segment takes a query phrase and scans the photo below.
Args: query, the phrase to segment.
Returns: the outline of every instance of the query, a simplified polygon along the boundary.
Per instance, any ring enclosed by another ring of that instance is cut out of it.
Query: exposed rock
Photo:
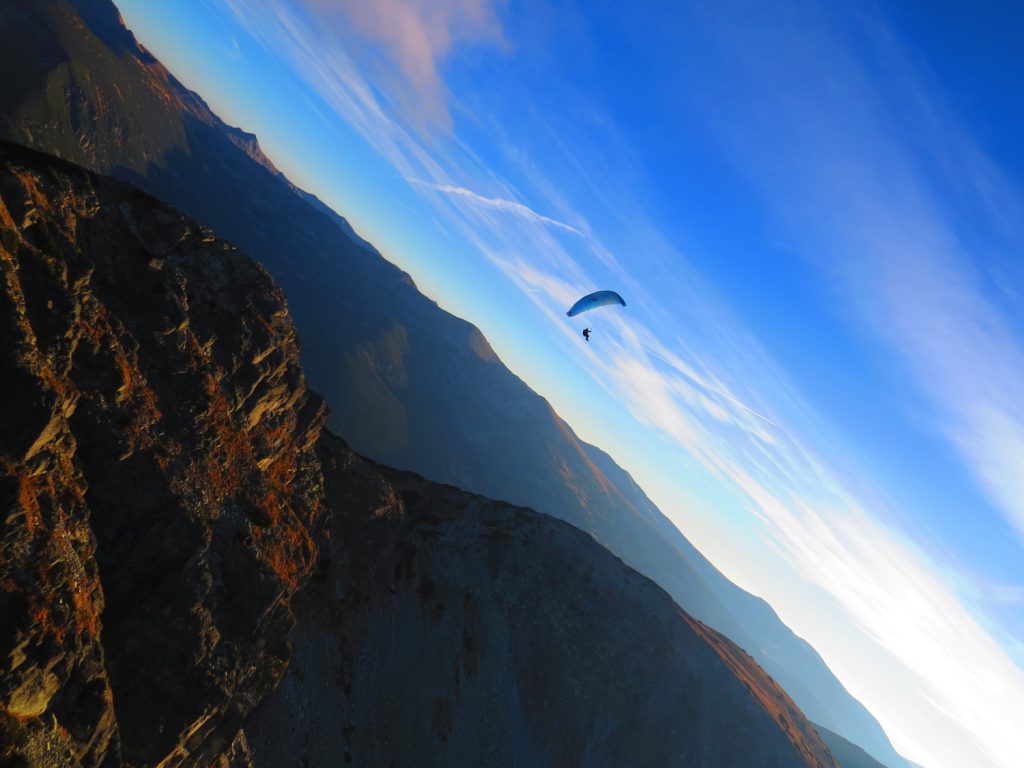
[[[298,760],[311,768],[339,765],[672,766],[719,768],[761,766],[835,766],[829,752],[788,696],[737,646],[680,611],[667,594],[596,544],[591,536],[552,518],[369,464],[327,434],[321,443],[331,513],[319,571],[298,598],[294,656],[284,682],[252,718],[249,728],[255,766],[263,768]]]
[[[0,375],[6,395],[0,402],[0,457],[4,510],[0,587],[2,606],[0,710],[32,750],[42,740],[64,750],[66,763],[155,765],[183,763],[187,755],[218,754],[231,742],[250,708],[275,685],[286,665],[290,596],[309,571],[317,552],[309,527],[321,504],[322,483],[313,447],[324,419],[320,400],[306,390],[298,360],[298,347],[282,296],[261,268],[222,241],[132,188],[5,145],[0,156],[0,265]]]

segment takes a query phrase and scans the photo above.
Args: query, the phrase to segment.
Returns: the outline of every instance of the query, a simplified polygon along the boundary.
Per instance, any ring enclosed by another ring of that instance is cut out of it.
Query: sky
[[[549,400],[583,438],[610,452],[694,544],[734,582],[769,601],[786,623],[815,647],[844,685],[875,714],[900,753],[928,768],[1024,766],[1024,228],[1024,86],[1023,11],[1009,2],[636,2],[559,0],[121,0],[117,3],[141,41],[228,121],[258,134],[265,152],[288,176],[335,208],[442,306],[480,326],[507,365]],[[568,320],[564,310],[586,291],[618,289],[629,306]],[[590,345],[579,336],[585,321],[594,330]]]

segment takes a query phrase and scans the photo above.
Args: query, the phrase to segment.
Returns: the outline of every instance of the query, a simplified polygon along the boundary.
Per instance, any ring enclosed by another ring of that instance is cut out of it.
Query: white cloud
[[[225,56],[226,58],[233,61],[239,61],[244,58],[240,46],[236,37],[232,35],[230,38],[230,46],[226,47]]]
[[[478,44],[503,45],[504,38],[494,2],[488,0],[301,0],[320,24],[351,42],[349,27],[359,36],[380,45],[399,77],[388,81],[400,100],[414,116],[438,123],[447,128],[452,126],[446,103],[447,96],[440,72],[442,60],[459,44]]]
[[[745,103],[735,128],[719,134],[741,173],[761,191],[766,205],[790,225],[792,241],[836,286],[854,326],[873,333],[913,377],[928,407],[921,426],[945,437],[1006,521],[1024,534],[1024,404],[1024,351],[1014,318],[1001,303],[962,235],[981,225],[1018,253],[1022,244],[1006,233],[1005,220],[1021,207],[1017,191],[997,173],[933,93],[880,20],[865,13],[863,34],[880,39],[878,71],[901,74],[886,81],[887,94],[876,91],[855,53],[820,18],[799,30],[748,33],[714,19],[700,33],[717,35],[740,71],[729,96]],[[774,538],[806,577],[823,586],[919,680],[931,713],[910,718],[900,712],[902,692],[891,695],[879,681],[865,687],[863,674],[845,672],[838,645],[816,644],[849,687],[881,718],[899,748],[926,765],[1024,765],[1024,727],[1014,714],[1024,700],[1024,675],[993,641],[924,558],[870,515],[853,496],[840,492],[831,512],[807,495],[815,486],[805,484],[802,492],[774,506]],[[765,157],[785,174],[765,173]],[[947,733],[934,715],[950,719]],[[716,128],[715,105],[705,105]]]
[[[840,274],[853,306],[912,373],[932,406],[935,428],[945,434],[991,500],[1024,539],[1024,403],[1016,394],[1024,391],[1024,347],[1012,331],[1014,320],[991,299],[967,250],[949,226],[956,213],[931,210],[915,200],[924,193],[916,176],[888,178],[914,195],[896,201],[874,186],[862,188],[830,185],[830,195],[838,201],[853,194],[878,200],[875,206],[862,205],[839,229],[841,246],[833,238],[832,253],[842,248],[847,259],[855,248],[862,255]],[[895,233],[913,222],[905,235]]]
[[[735,27],[725,32],[708,22],[734,54],[741,70],[735,86],[746,101],[741,125],[758,126],[720,132],[741,173],[763,191],[766,204],[788,221],[798,248],[832,280],[851,309],[851,322],[876,334],[914,377],[930,408],[930,428],[944,434],[989,498],[1024,539],[1024,402],[1016,394],[1024,390],[1024,345],[1017,332],[1020,306],[1002,303],[1001,289],[978,265],[990,256],[973,253],[969,243],[979,227],[1007,253],[1019,253],[1024,247],[1020,232],[1006,224],[1024,211],[1021,195],[984,154],[942,101],[935,83],[903,50],[884,20],[865,12],[860,22],[878,45],[855,51],[820,19],[801,34],[746,34]],[[873,87],[869,67],[900,75]],[[783,176],[764,173],[764,156],[787,170]],[[820,62],[815,68],[801,66],[806,60]],[[780,49],[788,50],[785,58],[770,55]],[[865,65],[862,60],[872,53],[878,58]]]
[[[466,198],[478,205],[503,211],[519,216],[526,219],[555,227],[584,238],[584,235],[579,230],[568,224],[551,218],[537,212],[525,204],[516,201],[499,198],[486,197],[463,187],[449,184],[441,184],[410,178],[406,178],[409,183],[417,186],[426,187],[450,195]]]

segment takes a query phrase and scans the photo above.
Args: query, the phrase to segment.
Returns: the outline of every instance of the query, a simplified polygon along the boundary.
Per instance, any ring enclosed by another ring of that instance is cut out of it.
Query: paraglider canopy
[[[610,305],[617,305],[626,306],[626,303],[618,293],[608,290],[602,290],[587,295],[578,300],[567,312],[567,316],[572,317],[599,307]]]

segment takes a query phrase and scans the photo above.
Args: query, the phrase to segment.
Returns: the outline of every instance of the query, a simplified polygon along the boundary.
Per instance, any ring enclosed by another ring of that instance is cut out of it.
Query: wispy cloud
[[[240,27],[281,60],[323,103],[330,115],[327,120],[340,118],[359,133],[369,145],[385,158],[404,176],[429,178],[442,183],[450,182],[441,165],[416,137],[411,126],[397,114],[346,49],[337,45],[332,26],[318,23],[318,19],[281,0],[221,0]]]
[[[1020,585],[1013,585],[1001,584],[990,586],[989,590],[982,597],[993,602],[1020,605],[1024,605],[1024,586]]]
[[[448,184],[440,184],[412,178],[404,179],[411,184],[422,187],[426,187],[445,194],[465,198],[477,205],[502,211],[533,221],[547,225],[584,237],[582,232],[570,225],[539,213],[523,203],[507,199],[486,197],[466,188]]]
[[[503,45],[505,40],[493,0],[311,0],[301,0],[321,25],[350,42],[354,39],[350,32],[379,45],[397,77],[386,80],[412,115],[451,128],[451,119],[448,111],[446,91],[440,72],[443,59],[459,44],[476,44]]]
[[[736,66],[732,97],[743,99],[745,112],[718,135],[743,176],[762,192],[765,205],[790,226],[790,240],[835,286],[853,326],[885,342],[895,364],[910,372],[927,407],[916,414],[922,428],[945,437],[1006,521],[1024,535],[1024,407],[1016,393],[1024,391],[1024,353],[1014,320],[963,238],[980,226],[1016,253],[1024,243],[1003,225],[1009,212],[1021,209],[1019,195],[983,156],[951,112],[943,108],[925,74],[903,54],[882,19],[865,14],[865,35],[879,37],[877,71],[901,73],[878,91],[860,60],[826,24],[777,33],[747,32],[716,18],[701,33],[718,38]],[[897,712],[902,692],[887,694],[880,680],[868,687],[834,652],[843,646],[822,644],[830,664],[886,725],[899,747],[926,765],[1015,765],[1024,763],[1024,726],[1005,714],[1024,698],[1024,675],[982,629],[922,555],[876,522],[850,494],[833,492],[832,510],[806,503],[811,486],[779,503],[759,502],[793,566],[824,587],[919,681],[914,685],[932,709],[924,730]],[[960,739],[941,732],[942,715],[965,732]],[[765,172],[765,157],[786,169],[785,176]],[[717,128],[716,105],[704,105]],[[1013,600],[1018,591],[1012,587],[1000,594]]]
[[[870,73],[859,57],[824,24],[816,33],[785,40],[718,29],[743,67],[737,85],[748,97],[746,120],[758,126],[756,133],[739,129],[721,132],[743,174],[765,191],[765,201],[789,223],[798,246],[841,289],[855,324],[876,334],[892,351],[895,361],[911,372],[931,408],[925,428],[944,434],[993,503],[1024,539],[1024,402],[1016,394],[1024,390],[1024,346],[1017,334],[1019,306],[1000,302],[1000,287],[978,265],[985,260],[967,244],[980,228],[1010,254],[1024,249],[1021,233],[1005,224],[1024,209],[1024,200],[971,139],[921,67],[901,50],[882,18],[867,19],[880,43],[871,64],[881,71],[902,73],[882,89],[872,89]],[[766,156],[785,158],[786,178],[752,173]],[[781,58],[767,55],[779,45],[797,53]],[[797,61],[823,61],[821,68],[800,68]],[[831,201],[825,210],[813,203],[820,200]]]
[[[230,44],[225,47],[225,57],[230,60],[235,61],[239,61],[243,59],[243,54],[237,39],[233,34],[230,38]]]

